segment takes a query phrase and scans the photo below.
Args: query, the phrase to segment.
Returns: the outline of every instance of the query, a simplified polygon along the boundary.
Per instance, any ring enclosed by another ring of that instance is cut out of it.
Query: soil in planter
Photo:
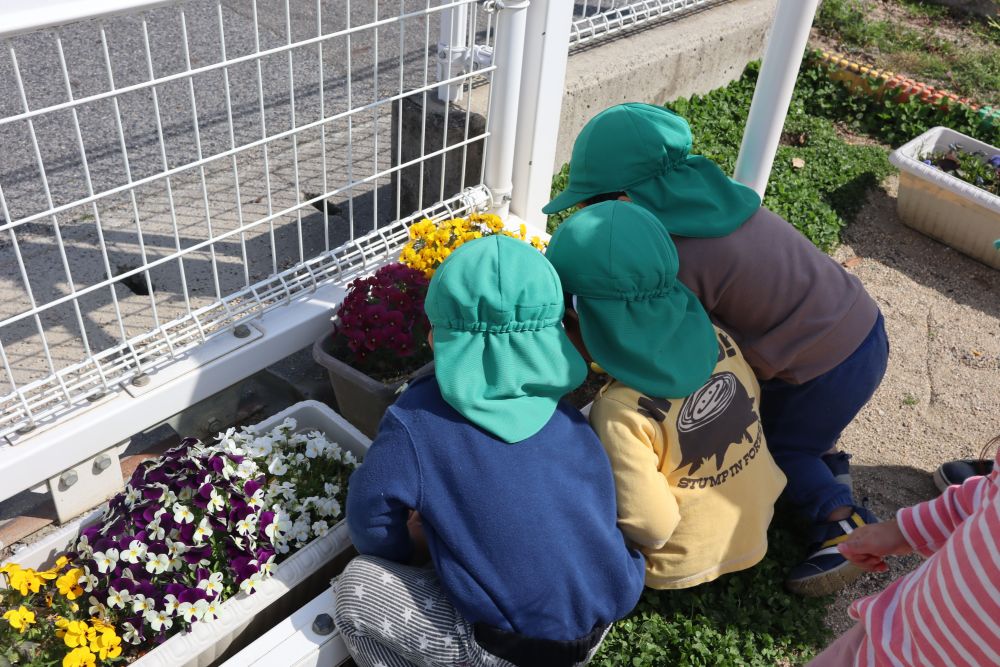
[[[326,351],[332,356],[366,374],[376,380],[385,384],[392,384],[406,378],[429,362],[433,359],[433,352],[425,340],[410,357],[389,359],[379,358],[374,363],[359,367],[352,358],[353,354],[342,339],[338,340],[336,336],[331,338],[331,342]]]

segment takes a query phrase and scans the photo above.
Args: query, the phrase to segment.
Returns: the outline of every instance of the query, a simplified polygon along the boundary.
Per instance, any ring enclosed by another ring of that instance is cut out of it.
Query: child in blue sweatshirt
[[[587,367],[562,331],[563,297],[558,275],[544,257],[526,243],[500,235],[464,243],[441,265],[430,284],[426,301],[435,356],[435,375],[414,382],[387,413],[363,463],[350,480],[346,512],[350,536],[361,555],[349,564],[337,582],[337,625],[358,665],[508,665],[548,667],[583,664],[594,654],[610,624],[632,610],[643,588],[643,556],[627,546],[618,527],[612,470],[602,446],[579,412],[558,400],[584,380]],[[407,522],[418,515],[432,567],[409,566],[416,547]]]

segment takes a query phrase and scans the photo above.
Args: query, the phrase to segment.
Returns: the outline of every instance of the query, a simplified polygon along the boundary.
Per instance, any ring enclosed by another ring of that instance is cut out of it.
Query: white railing
[[[443,127],[459,126],[458,137],[446,130],[433,136],[427,111],[439,85],[486,94],[516,119],[520,48],[510,65],[474,58],[439,82],[435,72],[441,13],[463,8],[468,48],[501,54],[506,44],[523,44],[523,6],[505,10],[473,0],[106,0],[95,2],[39,0],[32,4],[0,2],[0,443],[0,501],[41,482],[144,428],[225,386],[201,376],[182,400],[142,402],[160,384],[177,380],[175,370],[213,346],[216,357],[251,348],[270,334],[261,327],[242,327],[329,285],[338,286],[401,248],[411,219],[460,215],[494,205],[484,172],[509,191],[512,156],[486,150],[514,122],[488,116],[486,124],[471,122],[472,108],[443,107]],[[291,336],[264,355],[243,355],[242,368],[222,374],[231,383],[302,347],[299,337]],[[132,415],[113,428],[102,426],[101,414]],[[418,132],[403,135],[416,100]],[[407,198],[406,174],[416,181],[416,198]],[[95,430],[80,437],[82,423]]]
[[[655,21],[701,9],[728,0],[576,0],[570,36],[571,44],[579,44],[584,42]]]

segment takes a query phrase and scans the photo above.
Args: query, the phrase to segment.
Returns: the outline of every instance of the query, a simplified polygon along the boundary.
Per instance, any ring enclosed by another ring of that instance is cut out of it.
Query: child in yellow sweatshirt
[[[787,481],[768,452],[759,420],[759,387],[753,372],[733,342],[711,323],[699,301],[677,278],[677,253],[669,235],[652,215],[635,204],[617,201],[588,206],[565,221],[552,237],[546,256],[555,267],[568,294],[566,330],[585,357],[597,363],[613,378],[596,396],[589,418],[609,456],[615,478],[619,525],[625,536],[641,548],[646,557],[646,585],[658,589],[688,588],[754,565],[765,555],[773,505]]]

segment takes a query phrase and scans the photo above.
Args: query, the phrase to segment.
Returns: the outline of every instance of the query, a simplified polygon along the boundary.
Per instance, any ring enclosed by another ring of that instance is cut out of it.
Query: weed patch
[[[947,8],[908,0],[876,3],[871,0],[823,0],[813,25],[824,35],[836,40],[848,51],[863,52],[867,60],[877,67],[907,74],[983,103],[1000,104],[1000,51],[995,47],[1000,41],[1000,27],[991,21],[949,15]],[[877,5],[893,7],[895,16],[887,18],[872,18],[873,10]],[[941,31],[940,26],[948,26],[949,31]]]

